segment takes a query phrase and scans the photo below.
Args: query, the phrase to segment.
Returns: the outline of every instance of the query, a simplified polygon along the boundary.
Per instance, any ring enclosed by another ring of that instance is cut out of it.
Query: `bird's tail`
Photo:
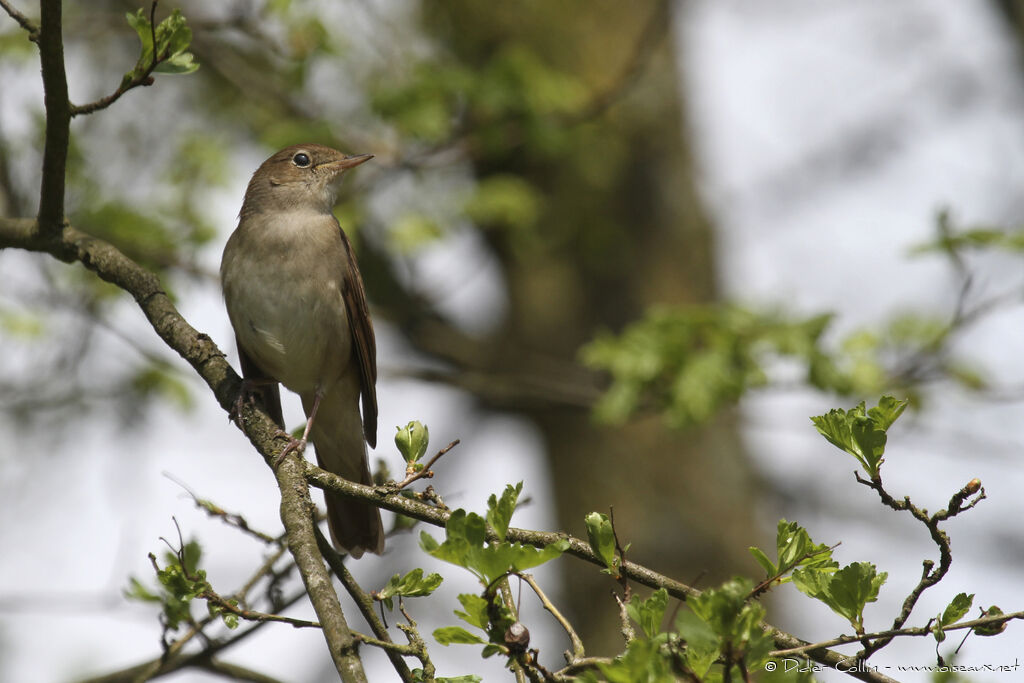
[[[330,391],[322,397],[310,434],[310,439],[314,445],[319,466],[346,479],[363,484],[372,484],[358,406],[358,393],[354,398],[345,396],[343,391]],[[328,522],[332,541],[337,549],[347,551],[353,558],[360,558],[366,552],[381,554],[384,548],[384,533],[379,509],[371,505],[325,492]],[[314,396],[303,395],[302,400],[307,415],[312,408]]]

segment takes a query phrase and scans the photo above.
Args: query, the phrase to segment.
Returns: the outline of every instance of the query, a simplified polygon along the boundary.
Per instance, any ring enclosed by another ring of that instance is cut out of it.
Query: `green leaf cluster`
[[[185,74],[195,72],[199,67],[193,54],[187,51],[192,39],[192,32],[180,10],[176,9],[154,28],[144,8],[132,13],[126,13],[126,20],[138,35],[141,43],[141,52],[134,69],[124,75],[121,86],[125,87],[134,81],[143,77],[152,70],[160,73],[177,74]]]
[[[463,609],[454,611],[455,615],[465,623],[484,632],[487,637],[483,637],[471,632],[460,626],[451,626],[438,628],[433,633],[435,640],[442,645],[459,644],[484,645],[481,656],[487,658],[500,653],[507,653],[508,649],[502,642],[505,631],[514,621],[513,614],[503,605],[496,592],[486,597],[475,594],[459,594],[458,599]]]
[[[672,425],[683,427],[705,421],[723,407],[735,402],[749,389],[765,385],[769,381],[768,362],[781,357],[799,359],[806,367],[806,380],[814,386],[845,391],[850,387],[850,379],[823,348],[821,339],[832,317],[826,315],[790,320],[778,315],[752,312],[736,306],[698,306],[679,308],[652,308],[642,320],[629,325],[620,335],[601,334],[581,349],[581,358],[588,366],[610,372],[612,384],[597,406],[597,415],[608,422],[622,422],[641,407],[653,407],[662,412]]]
[[[637,595],[633,595],[626,607],[628,616],[640,626],[645,636],[649,639],[654,638],[661,630],[661,626],[668,604],[668,593],[666,589],[660,588],[649,597],[644,599]]]
[[[382,81],[372,94],[373,110],[412,140],[427,144],[437,144],[451,139],[464,130],[461,123],[470,119],[474,125],[464,131],[484,155],[507,150],[511,138],[533,150],[554,154],[561,148],[567,134],[567,128],[559,117],[577,111],[585,101],[588,90],[578,78],[553,68],[540,59],[535,52],[518,45],[507,45],[499,49],[480,69],[470,69],[462,64],[441,58],[421,63],[403,80]]]
[[[625,652],[609,663],[598,663],[599,672],[588,671],[579,676],[579,680],[594,683],[601,681],[624,683],[644,682],[667,683],[682,680],[697,680],[716,683],[743,677],[740,672],[762,671],[774,644],[763,625],[765,610],[760,604],[751,600],[752,583],[745,579],[735,579],[687,601],[689,608],[679,612],[673,631],[661,631],[661,625],[668,608],[668,593],[662,588],[645,600],[634,595],[627,606],[627,614],[641,627],[642,637],[631,639]],[[812,680],[805,672],[777,672],[765,680],[807,681]]]
[[[563,540],[549,544],[542,549],[505,540],[509,523],[522,487],[521,481],[516,487],[507,486],[500,499],[491,495],[486,518],[460,509],[453,512],[446,525],[446,536],[444,542],[440,543],[425,531],[421,533],[421,546],[429,555],[464,568],[473,573],[485,587],[511,572],[525,571],[556,558],[568,548],[568,542]],[[487,542],[487,532],[488,522],[497,537],[497,542]]]
[[[838,563],[833,560],[831,549],[826,545],[813,543],[807,531],[797,523],[781,519],[777,526],[776,560],[772,561],[765,552],[756,547],[750,547],[749,551],[765,571],[769,580],[777,580],[781,583],[792,580],[785,575],[799,568],[829,573],[838,568]]]
[[[541,549],[507,541],[508,528],[522,489],[521,481],[515,486],[507,485],[501,496],[491,495],[485,517],[459,509],[452,513],[446,525],[446,539],[440,543],[426,532],[421,532],[421,547],[431,556],[467,569],[478,579],[483,587],[482,595],[462,594],[457,596],[463,609],[455,611],[456,616],[466,623],[485,632],[486,639],[458,626],[443,627],[434,631],[434,638],[443,645],[456,643],[485,645],[482,655],[486,657],[508,650],[503,643],[504,630],[514,622],[514,617],[501,601],[496,588],[497,582],[510,573],[523,571],[535,567],[559,556],[568,548],[568,541],[560,540]],[[494,533],[495,541],[488,541],[488,528]]]
[[[898,400],[890,396],[882,396],[877,407],[866,411],[864,402],[849,410],[833,409],[824,415],[811,417],[816,428],[827,440],[838,448],[856,457],[872,480],[878,480],[887,438],[887,431],[908,405],[908,400]]]
[[[802,592],[826,604],[835,612],[848,620],[858,634],[864,634],[863,611],[867,603],[876,601],[881,586],[886,582],[887,572],[877,572],[875,565],[865,562],[856,562],[834,572],[822,571],[816,568],[798,569],[793,574],[793,583]]]
[[[765,613],[764,606],[749,600],[753,584],[747,579],[734,579],[715,589],[709,590],[687,601],[691,613],[709,628],[719,652],[731,654],[735,661],[743,660],[749,664],[748,670],[763,659],[772,647],[772,642],[761,626]],[[680,633],[689,642],[693,638],[695,642],[702,642],[702,637],[706,638],[707,631],[701,628],[694,629],[691,621],[685,628],[681,623]],[[701,664],[707,661],[708,646],[703,651],[698,647],[691,658],[696,661],[699,655]]]
[[[454,611],[455,615],[464,622],[484,632],[487,638],[475,634],[460,626],[451,626],[438,628],[432,633],[435,639],[440,645],[459,644],[484,645],[481,656],[487,658],[499,653],[508,654],[508,649],[503,642],[503,637],[506,630],[515,620],[513,614],[502,602],[497,592],[486,593],[486,597],[475,594],[459,594],[458,599],[463,609]]]
[[[130,577],[130,586],[123,592],[127,598],[161,605],[165,624],[170,630],[175,630],[183,623],[192,622],[191,603],[195,598],[212,589],[206,578],[206,572],[198,568],[202,553],[201,546],[195,540],[187,542],[179,555],[169,552],[165,554],[165,567],[157,569],[157,586],[153,589],[148,587],[135,577]]]
[[[424,578],[422,568],[416,568],[402,576],[395,574],[382,589],[374,594],[375,599],[380,600],[389,610],[393,610],[393,597],[423,597],[431,594],[439,587],[443,580],[439,574],[433,572]]]
[[[598,667],[603,678],[599,678],[596,673],[587,671],[577,679],[585,683],[597,683],[602,680],[612,683],[673,683],[679,680],[677,649],[659,641],[638,638],[629,642],[625,652],[619,656],[610,664],[600,663]]]
[[[913,247],[912,254],[940,252],[955,256],[961,251],[969,249],[979,250],[984,249],[993,249],[1015,253],[1024,252],[1024,230],[1019,229],[1011,230],[989,226],[979,227],[963,230],[957,229],[948,210],[939,211],[936,221],[936,240]]]

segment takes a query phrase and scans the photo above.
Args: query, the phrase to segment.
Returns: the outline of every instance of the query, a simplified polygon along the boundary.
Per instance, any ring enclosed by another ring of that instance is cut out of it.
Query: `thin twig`
[[[626,563],[626,549],[621,543],[617,533],[614,517],[614,509],[611,505],[609,508],[609,521],[615,543],[616,551],[619,557],[620,567]],[[628,583],[628,578],[621,570],[616,577],[623,589],[623,598],[627,603],[631,597],[631,588]]]
[[[222,597],[211,589],[200,593],[197,597],[206,600],[221,609],[247,621],[284,623],[297,628],[323,628],[318,622],[292,618],[281,615],[239,608],[230,601]]]
[[[899,630],[904,626],[920,597],[924,591],[938,583],[947,574],[952,562],[952,551],[949,537],[939,526],[940,522],[945,521],[973,507],[986,497],[985,491],[979,480],[974,479],[953,495],[946,508],[930,516],[911,502],[909,496],[898,501],[886,491],[882,484],[880,476],[874,479],[864,479],[855,471],[855,477],[858,482],[875,490],[884,504],[896,511],[907,511],[916,519],[926,526],[933,541],[939,549],[940,558],[938,568],[932,560],[924,560],[922,574],[918,583],[909,593],[892,625],[892,630]],[[892,637],[880,639],[872,642],[865,639],[865,648],[858,654],[859,658],[865,660],[890,642]],[[964,503],[971,495],[975,497],[966,505]]]
[[[361,641],[384,649],[392,665],[404,683],[410,683],[415,679],[401,655],[405,654],[416,655],[418,651],[405,652],[385,647],[382,643],[396,645],[391,639],[386,627],[374,610],[374,601],[358,584],[343,562],[341,557],[319,529],[315,527],[317,545],[329,566],[353,599],[361,613],[375,635],[373,639],[357,633],[353,635]]]
[[[226,523],[237,528],[243,532],[267,544],[277,544],[279,540],[265,533],[251,528],[246,520],[241,514],[228,512],[211,501],[199,498],[186,484],[167,472],[162,474],[182,488],[193,500],[197,507],[212,517],[220,518]]]
[[[10,17],[14,19],[21,27],[29,33],[28,37],[30,41],[37,42],[39,35],[39,27],[33,22],[15,8],[6,0],[0,0],[0,5]]]
[[[572,647],[572,653],[567,652],[566,657],[568,664],[585,658],[585,651],[582,641],[569,622],[547,597],[531,574],[518,573],[519,578],[526,582],[539,598],[544,608],[552,614],[569,636]]]
[[[782,657],[794,655],[804,656],[810,651],[860,642],[865,639],[872,641],[883,639],[892,639],[898,637],[919,637],[932,635],[936,629],[931,624],[923,627],[917,627],[894,629],[852,636],[843,635],[829,640],[803,645],[798,647],[776,650],[769,653],[770,657]],[[1014,620],[1024,620],[1024,611],[978,618],[942,627],[945,632],[1007,623]]]
[[[398,482],[395,486],[395,490],[400,490],[421,478],[431,478],[435,475],[430,469],[439,459],[450,451],[461,442],[458,438],[440,450],[419,470],[408,475],[402,482]]]
[[[153,49],[152,60],[143,72],[137,73],[127,82],[122,82],[113,93],[90,103],[83,105],[70,104],[70,115],[74,117],[80,115],[87,115],[109,107],[128,91],[140,86],[149,86],[156,82],[152,74],[162,60],[157,50],[155,14],[158,0],[152,0],[149,17]]]

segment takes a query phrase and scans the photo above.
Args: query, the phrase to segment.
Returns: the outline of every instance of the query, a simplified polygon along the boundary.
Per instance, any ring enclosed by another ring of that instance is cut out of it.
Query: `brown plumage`
[[[375,448],[377,423],[375,340],[363,284],[349,241],[331,211],[343,172],[370,159],[370,155],[348,156],[325,146],[309,144],[289,147],[268,158],[254,174],[247,189],[238,226],[229,239],[222,258],[221,277],[226,305],[236,336],[244,377],[256,385],[269,413],[284,429],[277,383],[300,395],[308,419],[306,433],[315,446],[319,466],[350,480],[370,484],[365,443]],[[385,544],[379,511],[374,507],[327,493],[326,498],[330,531],[336,546],[359,558],[365,551],[381,553]]]

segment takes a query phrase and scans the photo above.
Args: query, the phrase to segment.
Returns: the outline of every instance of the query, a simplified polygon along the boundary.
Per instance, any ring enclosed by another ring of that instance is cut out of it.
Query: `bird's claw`
[[[237,395],[231,409],[228,414],[229,421],[233,421],[241,428],[240,420],[242,411],[247,404],[252,405],[255,403],[255,397],[259,390],[259,384],[249,379],[243,379]]]
[[[303,454],[307,444],[306,438],[300,439],[296,439],[287,432],[283,430],[279,430],[277,436],[288,439],[288,443],[282,451],[274,459],[272,463],[272,468],[276,470],[280,464],[290,453],[295,452],[301,456]]]

